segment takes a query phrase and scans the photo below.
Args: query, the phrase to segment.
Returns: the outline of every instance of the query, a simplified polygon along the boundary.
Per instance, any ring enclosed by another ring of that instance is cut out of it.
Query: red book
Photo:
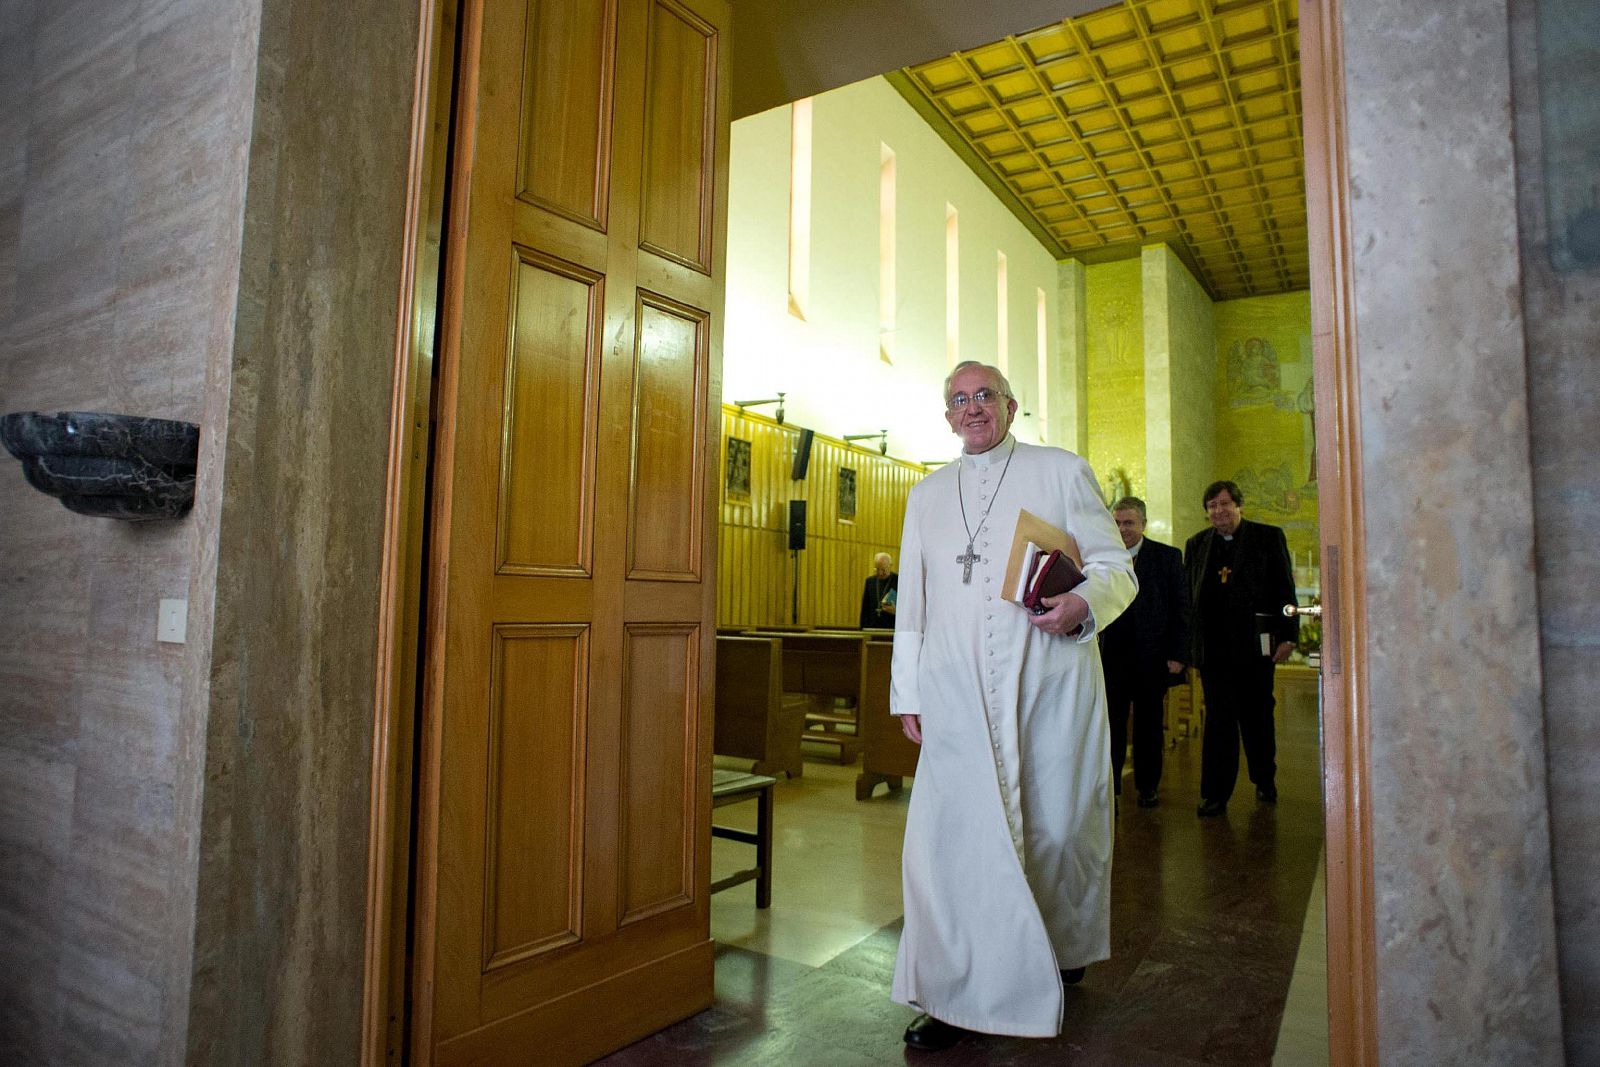
[[[1036,555],[1032,576],[1022,600],[1022,605],[1036,614],[1042,614],[1049,610],[1042,601],[1046,598],[1058,596],[1074,588],[1085,580],[1085,575],[1072,559],[1059,550],[1053,550],[1046,556],[1042,551]]]

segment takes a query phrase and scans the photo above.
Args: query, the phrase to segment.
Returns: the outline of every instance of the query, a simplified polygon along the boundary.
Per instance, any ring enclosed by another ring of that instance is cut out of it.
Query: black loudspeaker
[[[793,480],[801,480],[806,477],[813,440],[814,431],[801,428],[793,462],[791,476]]]
[[[790,500],[789,505],[788,546],[789,550],[800,550],[806,548],[806,500]]]

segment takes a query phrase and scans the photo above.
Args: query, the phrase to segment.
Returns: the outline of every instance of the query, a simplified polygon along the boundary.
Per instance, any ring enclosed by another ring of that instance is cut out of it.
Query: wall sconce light
[[[844,441],[851,442],[878,439],[880,454],[887,456],[887,428],[879,432],[849,435],[844,435]]]
[[[778,405],[775,417],[777,424],[782,425],[785,420],[784,401],[786,393],[780,390],[775,398],[744,400],[737,400],[732,403],[743,413],[746,408],[763,406],[774,403]]]

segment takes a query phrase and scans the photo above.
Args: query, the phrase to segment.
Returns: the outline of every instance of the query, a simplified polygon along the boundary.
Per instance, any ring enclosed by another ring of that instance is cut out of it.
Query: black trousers
[[[1273,679],[1275,666],[1269,657],[1248,654],[1213,658],[1200,671],[1206,709],[1202,751],[1201,798],[1224,803],[1231,797],[1237,778],[1241,740],[1251,781],[1259,788],[1275,788],[1275,747]]]
[[[1163,721],[1166,680],[1135,669],[1107,669],[1105,675],[1113,770],[1113,784],[1119,790],[1128,744],[1128,726],[1131,709],[1134,782],[1137,793],[1152,793],[1157,790],[1162,774],[1164,744]]]

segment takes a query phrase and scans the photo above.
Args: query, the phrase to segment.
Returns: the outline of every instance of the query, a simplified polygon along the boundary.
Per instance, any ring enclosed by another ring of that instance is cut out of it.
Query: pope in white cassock
[[[1063,981],[1077,981],[1087,964],[1108,958],[1111,818],[1109,735],[1096,633],[1127,607],[1137,591],[1132,565],[1086,461],[1061,449],[1020,444],[1008,433],[1018,405],[998,369],[967,361],[945,381],[946,419],[965,445],[962,456],[919,482],[910,494],[903,528],[890,706],[908,737],[922,746],[910,803],[903,852],[904,927],[893,980],[892,999],[924,1012],[906,1031],[906,1044],[925,1050],[949,1048],[968,1030],[1027,1037],[1054,1037],[1062,1027]],[[1079,544],[1087,580],[1036,616],[1000,596],[1013,534],[1021,508],[1070,533]]]

